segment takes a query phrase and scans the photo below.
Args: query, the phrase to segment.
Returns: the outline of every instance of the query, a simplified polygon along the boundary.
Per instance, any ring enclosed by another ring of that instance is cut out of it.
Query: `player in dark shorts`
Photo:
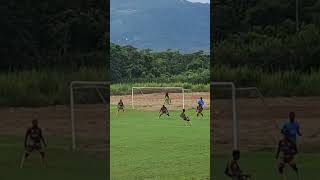
[[[28,129],[27,130],[25,137],[24,145],[25,147],[25,152],[21,162],[20,168],[22,168],[24,164],[25,159],[27,159],[31,153],[35,151],[39,152],[41,157],[42,163],[45,167],[45,153],[42,147],[42,142],[45,147],[47,146],[47,145],[45,140],[43,136],[41,128],[39,128],[38,123],[38,119],[37,121],[36,119],[32,121],[32,127]]]
[[[197,108],[196,113],[197,111],[197,118],[200,114],[203,118],[203,112],[202,114],[203,108],[203,107],[198,105]]]
[[[124,104],[121,98],[119,102],[118,103],[118,107],[117,105],[118,109],[118,113],[121,109],[124,113]]]
[[[233,159],[227,163],[225,170],[225,174],[233,180],[250,180],[250,175],[248,174],[244,174],[241,169],[239,165],[240,155],[240,151],[238,150],[234,150],[232,153]]]
[[[165,115],[169,116],[169,112],[165,105],[163,105],[160,110],[159,113],[159,119],[162,115],[166,114]]]
[[[192,126],[191,119],[190,121],[189,117],[187,117],[185,113],[185,109],[183,109],[181,114],[180,115],[180,116],[185,123],[186,126],[190,125],[189,126],[191,127]]]
[[[298,152],[297,149],[296,144],[291,141],[288,136],[284,135],[283,139],[280,140],[278,146],[277,155],[276,153],[276,158],[278,161],[278,170],[284,180],[286,180],[286,178],[284,174],[284,169],[287,164],[296,172],[298,179],[299,177],[299,173],[295,160],[295,156]]]

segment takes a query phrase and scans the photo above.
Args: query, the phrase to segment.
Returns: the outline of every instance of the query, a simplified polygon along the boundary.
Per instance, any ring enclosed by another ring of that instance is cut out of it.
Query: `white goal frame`
[[[106,102],[101,92],[98,88],[102,88],[107,89],[108,87],[106,86],[110,85],[110,82],[104,81],[72,81],[70,84],[70,105],[71,125],[71,129],[72,135],[71,133],[72,139],[72,150],[76,150],[77,146],[76,145],[75,123],[75,119],[74,106],[75,105],[74,98],[74,91],[77,89],[96,89],[97,92],[100,98],[103,102],[105,104],[109,103],[107,102]]]
[[[232,82],[211,82],[211,85],[214,86],[229,86],[231,88],[232,96],[232,110],[233,128],[233,149],[235,150],[239,149],[239,123],[237,118],[237,114],[236,97],[236,87],[234,83]],[[214,91],[214,88],[213,89]]]
[[[171,89],[180,89],[182,93],[182,106],[184,110],[185,106],[185,90],[187,90],[182,87],[132,87],[131,96],[131,101],[132,109],[134,109],[134,89],[164,89],[162,90]]]

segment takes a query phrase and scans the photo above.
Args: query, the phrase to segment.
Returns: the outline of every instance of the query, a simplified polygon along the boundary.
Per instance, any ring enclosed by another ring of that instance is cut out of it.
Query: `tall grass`
[[[217,66],[212,68],[212,81],[231,81],[235,83],[238,87],[246,87],[251,86],[258,87],[262,91],[264,95],[269,96],[320,96],[320,69],[314,70],[307,72],[295,71],[295,70],[279,72],[266,72],[261,69],[257,68],[250,68],[245,66],[236,68],[230,68],[223,66]]]
[[[120,95],[131,94],[131,91],[132,87],[182,87],[186,89],[190,89],[195,92],[209,92],[210,88],[209,84],[197,84],[181,82],[169,83],[161,83],[153,82],[149,82],[147,83],[124,83],[112,84],[111,87],[111,95]]]
[[[97,81],[102,80],[106,80],[107,76],[107,73],[105,68],[98,69],[94,68],[80,68],[78,71],[74,71],[44,70],[37,71],[37,70],[26,71],[12,72],[0,72],[0,106],[41,106],[63,104],[67,104],[69,99],[69,85],[71,81],[76,80],[92,80]]]

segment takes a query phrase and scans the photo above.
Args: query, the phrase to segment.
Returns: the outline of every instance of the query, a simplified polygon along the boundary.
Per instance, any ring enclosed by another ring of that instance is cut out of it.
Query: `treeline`
[[[106,15],[103,1],[91,0],[64,1],[62,0],[51,1],[29,0],[27,1],[7,1],[0,3],[0,17],[1,49],[0,47],[1,58],[0,71],[53,68],[66,69],[76,69],[82,66],[89,67],[97,67],[106,66],[107,58],[106,51],[108,43],[107,42],[108,36],[105,32],[104,26],[106,22]]]
[[[110,49],[111,59],[111,66],[110,70],[111,78],[113,83],[138,82],[156,82],[160,83],[171,82],[185,82],[198,84],[200,83],[205,84],[210,81],[210,56],[201,51],[190,54],[181,54],[180,52],[168,50],[163,52],[153,52],[149,49],[139,50],[131,46],[121,46],[114,44],[110,44],[111,50]]]
[[[69,105],[70,93],[70,82],[75,80],[92,81],[106,81],[106,71],[104,67],[98,68],[87,68],[83,67],[75,71],[69,71],[68,73],[58,70],[26,70],[10,72],[0,72],[0,106],[28,106],[26,107],[35,106],[64,105]],[[90,89],[80,90],[80,89],[75,92],[76,98],[75,96],[76,103],[95,103],[97,102],[102,103],[94,89]]]
[[[109,44],[108,34],[105,33],[108,26],[107,15],[104,2],[97,0],[76,0],[66,1],[62,0],[48,1],[32,0],[22,1],[14,0],[0,2],[0,51],[1,55],[0,72],[0,106],[43,106],[69,103],[69,86],[71,81],[77,80],[106,81],[108,77],[109,56],[107,51]],[[77,97],[78,102],[86,103],[96,101],[95,92],[91,93],[90,92]]]
[[[263,69],[259,68],[255,68],[244,66],[233,68],[221,66],[215,66],[212,70],[214,73],[213,77],[213,81],[222,81],[233,82],[239,87],[258,87],[264,96],[269,96],[273,97],[280,96],[319,96],[320,94],[320,69],[311,71],[308,73],[292,70],[287,71],[269,72]],[[219,89],[218,85],[213,87]]]
[[[320,0],[308,0],[300,1],[299,9],[300,13],[299,19],[300,23],[297,30],[295,13],[296,7],[296,1],[286,0],[218,0],[216,10],[216,30],[217,34],[216,45],[214,48],[214,60],[212,63],[212,79],[216,81],[234,81],[238,86],[253,86],[258,87],[266,96],[311,96],[320,95],[320,90],[317,86],[320,82]]]
[[[216,66],[224,65],[232,68],[241,66],[258,67],[268,72],[286,71],[291,70],[308,73],[313,70],[320,68],[320,0],[308,0],[300,1],[300,30],[296,32],[295,11],[295,1],[289,0],[218,0],[216,9],[217,33],[218,34],[217,45],[214,50],[215,58],[212,64]]]

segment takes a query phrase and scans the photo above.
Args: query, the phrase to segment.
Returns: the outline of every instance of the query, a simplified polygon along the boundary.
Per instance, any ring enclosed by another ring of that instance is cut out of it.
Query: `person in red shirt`
[[[46,148],[47,145],[45,140],[43,136],[41,128],[38,125],[38,120],[36,119],[32,121],[32,127],[27,129],[24,142],[25,152],[23,157],[21,163],[20,167],[22,168],[24,164],[25,159],[27,159],[31,153],[35,151],[39,152],[41,157],[42,163],[45,167],[45,152],[42,147],[42,143]]]

